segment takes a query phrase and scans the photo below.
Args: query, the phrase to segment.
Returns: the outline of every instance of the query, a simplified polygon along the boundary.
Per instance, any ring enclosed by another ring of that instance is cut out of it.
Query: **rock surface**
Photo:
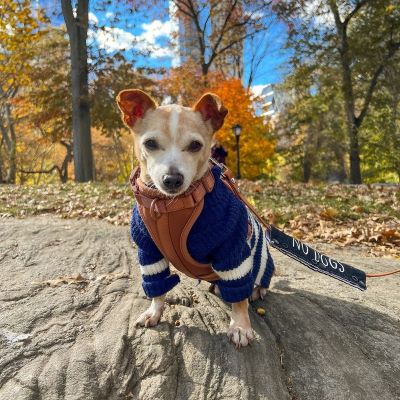
[[[209,285],[184,278],[181,284],[170,293],[169,302],[160,325],[152,329],[136,329],[132,322],[150,303],[143,296],[135,255],[126,227],[115,227],[103,222],[68,220],[46,217],[39,217],[24,220],[10,219],[0,221],[0,400],[149,399],[165,400],[180,399],[272,399],[392,400],[400,398],[400,275],[368,281],[369,289],[363,293],[332,279],[310,271],[287,257],[274,252],[278,273],[266,298],[251,305],[250,312],[256,339],[252,347],[237,351],[227,341],[225,333],[229,318],[229,306],[207,291]],[[397,260],[362,257],[362,249],[340,249],[316,244],[317,249],[368,271],[378,271],[399,268]],[[266,314],[262,317],[255,312],[258,307],[265,308]]]

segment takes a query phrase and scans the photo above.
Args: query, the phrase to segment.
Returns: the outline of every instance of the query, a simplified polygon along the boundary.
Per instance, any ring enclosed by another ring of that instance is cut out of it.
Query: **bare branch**
[[[212,51],[211,58],[217,51],[218,47],[220,44],[226,32],[225,31],[227,25],[237,4],[238,0],[234,0],[230,9],[226,16],[226,17],[222,26],[221,31],[219,37],[215,43],[212,49]]]
[[[360,9],[370,1],[371,0],[362,0],[358,2],[353,10],[348,14],[343,23],[346,27],[350,21],[353,17],[353,16],[357,14]]]
[[[226,46],[221,49],[220,50],[219,52],[214,55],[217,56],[221,54],[227,50],[232,47],[236,44],[241,42],[248,38],[252,37],[258,33],[263,32],[268,30],[268,27],[264,27],[266,28],[261,29],[258,31],[254,31],[247,34],[230,43]]]
[[[20,169],[18,171],[19,173],[30,174],[40,174],[44,173],[48,174],[53,172],[55,169],[61,176],[61,170],[59,166],[55,165],[49,169],[45,170],[36,170],[36,171]]]
[[[384,58],[382,62],[375,71],[370,82],[365,98],[363,106],[359,115],[355,120],[358,127],[360,126],[364,119],[368,110],[374,92],[378,82],[379,78],[383,72],[387,64],[400,48],[400,43],[390,44],[388,54]]]

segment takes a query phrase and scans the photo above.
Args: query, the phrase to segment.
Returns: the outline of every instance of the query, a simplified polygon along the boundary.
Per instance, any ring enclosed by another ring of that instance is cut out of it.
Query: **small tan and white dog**
[[[192,108],[176,105],[157,106],[156,102],[147,94],[139,90],[131,89],[120,92],[117,98],[117,102],[122,114],[123,120],[133,133],[135,154],[140,164],[140,179],[146,184],[172,199],[188,190],[192,183],[202,178],[209,168],[209,161],[213,135],[223,124],[227,111],[218,96],[209,93],[200,98]],[[237,347],[246,346],[255,338],[253,333],[248,312],[248,298],[232,303],[232,312],[230,325],[228,329],[228,337]],[[136,322],[138,326],[151,327],[157,325],[164,311],[165,294],[153,297],[150,307],[140,315]],[[167,267],[161,259],[148,267],[142,266],[142,273],[163,274]],[[256,299],[264,296],[267,289],[262,287],[255,280],[252,284],[253,292],[250,299]],[[244,279],[241,275],[248,273],[252,267],[248,262],[238,268],[239,278]],[[253,244],[253,250],[249,249],[249,254],[257,253],[256,247],[263,247],[265,251],[266,243],[259,246]],[[231,279],[229,272],[215,271],[228,280]],[[257,227],[253,221],[253,228],[257,231]],[[265,259],[260,260],[265,263]]]

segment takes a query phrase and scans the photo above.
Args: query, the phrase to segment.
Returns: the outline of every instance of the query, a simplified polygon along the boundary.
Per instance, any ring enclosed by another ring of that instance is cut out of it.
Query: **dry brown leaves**
[[[255,202],[267,221],[282,228],[288,233],[307,242],[319,242],[332,243],[340,246],[363,245],[368,247],[370,254],[379,257],[395,257],[400,258],[400,187],[395,185],[339,185],[321,186],[311,185],[270,183],[264,184],[262,194],[259,190],[260,182],[241,182],[241,189]]]
[[[83,277],[80,273],[75,276],[63,276],[48,280],[42,281],[35,281],[31,284],[37,286],[41,286],[58,287],[64,285],[75,285],[78,287],[82,287],[88,284],[93,280],[97,281],[101,281],[108,284],[115,280],[123,278],[129,278],[129,275],[125,273],[111,273],[105,274],[99,276],[94,279],[90,279],[87,277]]]
[[[240,186],[242,191],[261,212],[265,219],[298,238],[311,243],[316,241],[336,244],[342,246],[367,245],[371,254],[380,257],[400,257],[400,186],[391,185],[321,185],[286,183],[273,183],[262,181],[252,182],[241,179]],[[134,200],[128,185],[94,183],[82,184],[69,183],[65,185],[17,186],[0,185],[0,219],[12,216],[21,218],[41,214],[56,214],[64,218],[78,218],[101,219],[115,225],[128,225]]]

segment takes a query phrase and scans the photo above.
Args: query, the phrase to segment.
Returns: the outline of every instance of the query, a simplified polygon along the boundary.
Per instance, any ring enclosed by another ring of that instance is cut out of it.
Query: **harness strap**
[[[142,219],[150,235],[160,251],[169,262],[177,269],[190,277],[212,282],[221,278],[214,272],[210,264],[202,264],[192,258],[187,248],[187,239],[192,227],[203,209],[205,195],[213,190],[215,182],[212,172],[208,169],[205,175],[199,180],[193,183],[188,191],[178,196],[173,198],[164,195],[156,189],[151,188],[143,183],[140,178],[140,169],[136,168],[132,173],[130,179],[131,186],[138,204],[138,209]]]

